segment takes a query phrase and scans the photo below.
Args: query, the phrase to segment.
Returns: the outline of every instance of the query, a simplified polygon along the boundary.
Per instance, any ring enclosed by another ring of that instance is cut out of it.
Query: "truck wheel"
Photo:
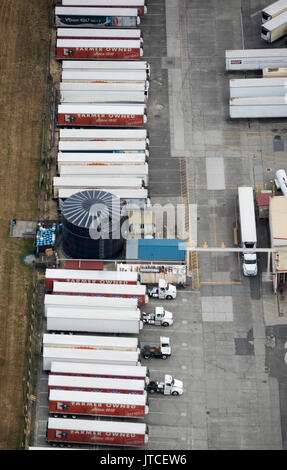
[[[142,356],[145,358],[143,359],[150,359],[150,357],[151,356],[147,355]]]
[[[162,326],[166,327],[170,325],[168,324],[170,323],[164,322],[163,321]]]
[[[160,357],[164,360],[166,360],[168,356],[167,355],[163,355]]]
[[[172,394],[173,396],[177,396],[180,394],[176,391],[173,391]]]
[[[150,389],[149,392],[149,393],[154,394],[155,392],[155,390],[154,389]]]
[[[166,298],[167,300],[171,300],[172,298],[171,294],[170,296],[169,294]]]

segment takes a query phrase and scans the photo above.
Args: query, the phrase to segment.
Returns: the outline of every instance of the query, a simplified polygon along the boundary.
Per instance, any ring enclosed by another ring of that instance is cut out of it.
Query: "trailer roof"
[[[286,98],[283,96],[275,96],[273,97],[260,97],[238,98],[231,98],[230,100],[230,104],[234,106],[268,106],[281,105],[285,106],[287,105]]]
[[[131,394],[113,393],[97,392],[81,391],[59,390],[51,389],[49,396],[49,401],[72,401],[88,403],[103,403],[119,404],[135,406],[145,406],[147,398],[146,395],[146,391],[142,394]]]
[[[150,69],[150,64],[146,61],[142,60],[135,60],[125,61],[119,60],[115,61],[111,60],[112,61],[89,60],[81,61],[69,60],[65,60],[62,64],[62,69],[82,69],[80,68],[89,69],[101,69],[108,70],[112,69],[129,70],[145,70]],[[62,28],[66,31],[73,31],[73,29]],[[75,28],[76,31],[82,31],[79,29]],[[93,30],[84,29],[88,32]],[[104,29],[107,33],[110,30]],[[128,30],[133,32],[137,30]],[[126,31],[121,29],[120,31]]]
[[[113,189],[105,190],[104,188],[104,191],[108,191],[110,192],[121,199],[146,199],[148,198],[147,189]],[[85,190],[81,188],[82,189],[59,189],[58,196],[59,199],[62,199],[67,198],[79,192]]]
[[[62,306],[61,307],[47,306],[46,313],[47,318],[61,318],[93,320],[106,320],[113,321],[111,320],[120,321],[140,321],[140,311],[121,310],[116,310],[116,308],[112,310],[104,310],[89,308],[73,308]]]
[[[129,376],[140,377],[144,378],[148,375],[148,370],[146,366],[139,365],[137,366],[124,366],[116,364],[114,365],[109,365],[85,363],[61,362],[51,362],[51,373],[55,373],[62,372],[60,373],[91,374],[98,374],[124,376]]]
[[[240,212],[240,225],[242,236],[242,242],[256,242],[257,238],[256,232],[255,213],[254,206],[254,202],[253,187],[238,187],[239,210]]]
[[[71,430],[79,431],[102,432],[132,433],[135,434],[145,434],[147,427],[146,423],[132,422],[123,422],[117,419],[116,421],[106,420],[93,420],[61,418],[52,418],[48,417],[48,429]]]
[[[60,39],[58,38],[56,42],[56,47],[61,48],[59,47],[66,48],[101,48],[119,48],[136,49],[141,47],[141,41],[136,39],[131,39],[127,40],[123,39],[87,39],[83,38],[73,39]]]
[[[48,345],[48,344],[61,345],[67,345],[85,347],[88,349],[93,346],[109,346],[126,347],[130,347],[137,348],[139,342],[137,337],[102,336],[94,335],[80,335],[60,334],[54,334],[45,333],[43,336],[43,344]]]
[[[141,380],[130,379],[106,378],[93,377],[73,376],[66,375],[50,374],[48,380],[48,386],[54,386],[82,388],[102,388],[129,391],[144,391],[145,387],[145,382]]]
[[[77,292],[81,293],[85,292],[90,293],[106,293],[120,295],[120,294],[129,295],[145,295],[147,290],[146,285],[128,285],[118,284],[86,283],[64,282],[53,281],[53,292]]]
[[[103,164],[116,163],[134,163],[138,164],[145,163],[146,159],[146,156],[144,152],[136,153],[99,153],[92,153],[88,152],[78,153],[74,153],[64,152],[66,153],[59,152],[57,156],[57,161],[60,163],[70,162],[87,163],[95,163],[102,162]]]
[[[121,38],[119,37],[127,38],[136,38],[141,39],[141,30],[137,28],[128,29],[108,28],[57,28],[57,37],[79,37],[83,38],[86,37],[109,37],[107,38],[114,37]],[[71,60],[67,62],[72,62]]]
[[[60,176],[71,175],[108,175],[111,177],[122,175],[127,176],[131,175],[136,176],[142,178],[148,176],[148,165],[149,164],[145,163],[141,165],[112,165],[114,164],[106,165],[65,165],[61,167],[60,172]]]
[[[99,307],[103,309],[110,308],[119,308],[130,309],[136,311],[138,311],[137,299],[133,298],[115,298],[103,297],[80,296],[73,296],[61,295],[45,294],[44,299],[44,306],[53,305],[60,305],[71,306],[77,308],[79,306],[92,308]]]
[[[82,128],[78,129],[74,128],[70,129],[64,129],[59,129],[59,135],[60,139],[67,138],[75,139],[76,138],[95,138],[101,139],[101,138],[117,140],[118,139],[143,139],[143,140],[147,138],[147,129],[88,129]]]
[[[58,113],[82,114],[126,114],[124,115],[145,114],[146,106],[142,104],[136,104],[132,103],[126,104],[108,104],[102,103],[98,104],[82,103],[73,103],[69,104],[58,104]]]
[[[59,151],[71,151],[84,150],[88,151],[97,149],[100,150],[129,150],[133,151],[140,150],[145,151],[147,147],[146,140],[133,140],[128,140],[67,140],[60,140],[58,146]]]
[[[230,87],[233,88],[258,87],[272,87],[272,86],[276,87],[280,86],[285,87],[287,88],[287,77],[274,77],[272,78],[262,78],[240,79],[231,79],[230,82]]]
[[[58,268],[54,269],[47,268],[45,272],[45,279],[61,279],[89,280],[109,280],[128,281],[132,281],[136,282],[138,279],[138,273],[127,273],[115,271],[85,270],[61,269]]]
[[[102,82],[71,82],[73,81],[60,82],[60,92],[67,91],[142,91],[147,92],[148,88],[148,84],[144,80],[140,81],[112,81],[106,80]]]
[[[261,25],[262,27],[263,28],[269,31],[272,31],[279,27],[283,24],[287,23],[287,12],[284,12],[279,15],[270,20],[269,20]]]
[[[128,8],[130,9],[122,8],[108,8],[86,7],[81,7],[55,6],[55,15],[58,16],[65,15],[74,16],[78,16],[82,15],[87,16],[106,16],[131,17],[131,16],[138,17],[138,8]]]
[[[102,176],[98,178],[94,176],[83,176],[79,177],[73,176],[53,177],[53,183],[54,187],[87,188],[91,189],[104,188],[140,188],[143,186],[140,178],[130,177],[131,178],[121,177],[117,179],[115,177],[112,181],[109,177],[104,177]]]
[[[111,69],[85,69],[85,65],[83,63],[81,69],[76,69],[72,68],[68,69],[63,69],[61,75],[63,80],[86,80],[84,81],[92,80],[123,81],[147,81],[147,77],[146,70],[136,69],[130,69],[124,70],[120,69],[116,69],[111,73]]]
[[[62,5],[71,6],[80,6],[78,5],[95,6],[97,5],[102,6],[111,6],[118,5],[131,7],[129,6],[144,6],[145,4],[145,0],[62,0]]]
[[[128,361],[137,362],[139,357],[139,351],[131,351],[97,350],[93,349],[93,350],[66,348],[58,348],[46,347],[44,344],[43,351],[43,358],[48,358],[77,359],[83,360],[84,363],[86,359],[87,360],[115,360],[115,362]]]
[[[287,7],[287,0],[279,0],[267,6],[262,9],[262,12],[265,12],[271,15],[278,12],[282,8]],[[90,3],[92,4],[94,0],[84,0],[85,4],[87,1],[87,4]],[[63,0],[63,2],[75,2],[79,0],[77,0]],[[112,0],[108,0],[106,1],[110,1]],[[99,0],[102,1],[104,0]],[[127,0],[122,0],[125,1]]]
[[[269,58],[267,57],[274,58],[287,57],[287,48],[267,48],[265,49],[254,49],[232,50],[226,50],[225,53],[226,58],[230,59],[241,58]],[[270,22],[274,20],[270,20],[270,21],[266,23],[264,23],[264,26]]]

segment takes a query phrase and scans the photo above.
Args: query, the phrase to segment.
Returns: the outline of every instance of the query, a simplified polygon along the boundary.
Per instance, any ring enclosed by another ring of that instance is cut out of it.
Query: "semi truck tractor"
[[[171,300],[176,298],[176,288],[175,286],[171,284],[166,282],[164,279],[160,279],[157,286],[150,289],[148,289],[148,294],[149,296],[154,298]]]
[[[111,393],[63,390],[57,390],[51,389],[49,396],[49,412],[56,417],[60,415],[71,415],[76,417],[80,415],[93,416],[111,416],[127,418],[144,418],[149,409],[146,391],[142,394],[133,394]]]
[[[149,313],[142,312],[142,317],[143,324],[149,324],[157,326],[169,326],[173,324],[173,314],[162,307],[155,307],[155,309],[153,312]]]
[[[175,379],[170,375],[166,374],[163,382],[155,381],[150,381],[150,382],[147,387],[148,392],[153,394],[154,393],[160,393],[166,395],[182,395],[183,391],[183,382],[177,379]]]
[[[166,359],[170,356],[171,356],[171,351],[170,340],[168,337],[164,337],[160,336],[160,342],[159,346],[155,346],[145,345],[142,349],[141,351],[142,355],[145,359],[158,358],[165,360]]]
[[[52,445],[75,444],[85,444],[98,445],[143,447],[148,441],[148,427],[145,423],[137,422],[129,422],[118,420],[102,420],[59,418],[53,418],[48,418],[46,436],[47,442]]]

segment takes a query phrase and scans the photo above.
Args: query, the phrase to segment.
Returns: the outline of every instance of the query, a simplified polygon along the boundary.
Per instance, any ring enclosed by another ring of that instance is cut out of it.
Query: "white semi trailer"
[[[251,187],[238,187],[238,199],[239,217],[240,229],[241,243],[241,247],[249,249],[252,248],[256,248],[257,241],[256,226],[254,203],[253,188]],[[258,272],[257,263],[257,257],[256,253],[242,253],[242,264],[243,274],[246,276],[256,276]]]

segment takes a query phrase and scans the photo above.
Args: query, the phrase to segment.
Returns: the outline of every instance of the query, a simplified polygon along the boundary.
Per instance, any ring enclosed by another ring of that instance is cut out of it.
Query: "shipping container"
[[[287,103],[285,97],[274,96],[276,97],[238,98],[234,98],[230,99],[229,106],[230,117],[233,118],[283,118],[287,117]]]
[[[86,83],[90,82],[94,83],[106,81],[111,82],[121,82],[119,81],[128,82],[140,82],[148,83],[148,78],[146,69],[139,69],[141,68],[133,69],[116,69],[91,68],[87,68],[88,62],[78,61],[74,63],[80,63],[82,68],[63,68],[61,76],[62,82],[81,82]]]
[[[101,310],[106,310],[110,311],[115,310],[134,311],[138,311],[138,306],[137,299],[117,298],[100,297],[80,296],[55,295],[49,294],[45,294],[44,299],[44,310],[46,315],[48,307],[56,307],[63,308],[63,307],[79,309],[82,308],[91,308]]]
[[[148,148],[146,140],[129,140],[60,140],[58,146],[59,152],[72,152],[76,153],[83,152],[98,152],[102,153],[105,152],[109,153],[114,152],[114,153],[123,152],[141,152],[146,155],[148,154]]]
[[[116,140],[114,141],[142,140],[149,144],[148,133],[146,129],[96,129],[74,128],[60,128],[59,131],[59,137],[61,141],[68,140],[74,140],[78,141],[85,140],[94,140],[105,141]]]
[[[69,91],[79,92],[81,91],[90,92],[113,91],[139,91],[145,93],[148,97],[149,82],[143,81],[145,80],[132,82],[130,81],[121,81],[105,80],[101,82],[74,82],[70,81],[60,82],[59,89],[60,87],[60,95],[62,92]]]
[[[147,397],[147,393],[139,394],[132,394],[110,393],[81,391],[61,390],[56,390],[52,389],[49,394],[49,413],[56,415],[71,415],[75,416],[79,415],[94,416],[110,416],[129,418],[144,418],[148,413],[149,409]]]
[[[287,48],[276,48],[272,49],[268,48],[269,49],[256,49],[230,50],[226,50],[225,54],[226,62],[226,70],[261,70],[267,67],[284,67],[287,63]]]
[[[286,35],[287,31],[287,11],[285,11],[285,12],[266,22],[261,26],[261,38],[267,42],[272,43],[282,37]]]
[[[78,376],[58,375],[50,374],[48,380],[48,391],[53,390],[51,389],[58,390],[83,391],[107,393],[142,394],[145,390],[145,382],[141,380],[135,380],[102,378]]]
[[[148,427],[145,423],[131,422],[123,422],[119,420],[114,421],[108,420],[94,420],[53,418],[49,417],[47,425],[47,441],[52,444],[61,444],[65,443],[72,444],[82,444],[103,445],[114,446],[143,447],[148,441]]]
[[[80,177],[70,176],[72,177],[53,177],[53,197],[57,199],[59,189],[77,189],[81,188],[83,190],[90,189],[94,189],[103,190],[103,188],[106,188],[107,192],[111,192],[116,189],[139,189],[143,187],[143,181],[139,178],[129,178],[119,177],[121,178],[111,180],[110,178],[102,177],[97,178],[93,176],[91,177],[82,176]]]
[[[52,374],[90,377],[107,378],[122,379],[143,381],[144,383],[149,384],[150,378],[149,369],[145,366],[138,365],[138,366],[105,365],[85,363],[61,362],[52,362],[50,372]]]
[[[56,361],[65,362],[71,362],[112,365],[135,366],[140,365],[138,352],[128,351],[113,351],[91,350],[80,349],[60,348],[49,348],[43,347],[43,371],[50,371],[51,363]]]
[[[144,16],[147,11],[146,0],[62,0],[62,6],[93,7],[103,7],[107,8],[111,7],[128,8],[137,8],[140,12],[140,16]]]
[[[143,42],[142,34],[140,29],[136,28],[136,29],[96,28],[88,29],[90,28],[57,28],[56,35],[58,39],[75,39],[79,38],[84,39],[114,39],[135,40],[139,40]]]
[[[140,277],[140,282],[143,284],[158,284],[160,279],[164,279],[168,283],[178,285],[184,285],[187,280],[187,268],[186,264],[166,264],[152,263],[152,264],[141,262],[143,263],[128,264],[130,263],[117,263],[117,270],[120,272],[137,272]]]
[[[287,0],[279,0],[267,6],[262,9],[262,23],[264,23],[276,17],[286,11],[287,11]],[[63,0],[66,1],[70,1],[68,0]]]
[[[140,24],[140,18],[138,9],[134,8],[124,9],[126,8],[118,8],[72,7],[65,7],[55,6],[55,26],[58,27],[88,27],[92,28],[97,27],[119,27],[123,28],[136,27]]]
[[[63,259],[63,258],[59,261],[61,261],[61,265],[63,269],[73,269],[94,270],[103,270],[104,266],[104,261],[100,260],[95,260],[89,259],[91,260],[79,259]]]
[[[81,38],[77,39],[57,39],[56,44],[56,58],[60,60],[67,59],[67,58],[77,60],[81,59],[94,60],[98,59],[103,60],[138,60],[143,54],[142,42],[139,40],[110,39],[112,40],[104,39],[90,39]]]
[[[234,79],[230,80],[230,98],[262,97],[281,96],[285,96],[287,92],[287,78],[264,78],[242,79]]]
[[[76,91],[69,90],[65,91],[60,91],[60,103],[75,103],[79,102],[94,103],[145,103],[147,100],[147,93],[143,91]]]
[[[102,336],[94,335],[61,334],[52,334],[44,333],[42,342],[45,347],[60,347],[78,349],[92,349],[129,351],[138,351],[139,347],[139,341],[137,337]]]
[[[62,166],[69,165],[89,165],[87,166],[98,165],[142,165],[146,162],[147,156],[143,153],[81,153],[77,153],[59,152],[57,156],[57,165],[59,170]]]
[[[46,311],[46,327],[47,331],[56,332],[96,333],[105,334],[134,334],[138,335],[143,326],[140,312],[119,310],[103,310],[88,308],[79,309],[63,307],[59,308],[53,307],[48,307]]]
[[[119,284],[137,284],[139,280],[139,277],[137,273],[120,273],[116,271],[105,271],[107,270],[99,271],[95,270],[95,271],[63,269],[56,268],[56,269],[47,268],[45,272],[45,283],[46,291],[52,291],[53,287],[53,281],[70,282],[96,283]]]
[[[113,127],[143,127],[147,120],[146,111],[146,106],[143,104],[136,104],[130,103],[126,105],[124,104],[106,104],[75,103],[71,104],[58,104],[58,126],[90,126]]]
[[[61,168],[59,174],[61,177],[70,176],[93,176],[91,175],[100,176],[108,176],[111,178],[117,178],[121,176],[126,177],[139,177],[144,181],[144,185],[147,186],[148,184],[148,164],[146,163],[142,165],[91,165],[87,166],[71,165],[66,165]]]
[[[94,296],[120,297],[129,298],[137,298],[140,306],[144,305],[148,302],[147,289],[145,285],[128,285],[96,284],[77,283],[69,282],[65,282],[53,281],[53,294],[83,295]]]

